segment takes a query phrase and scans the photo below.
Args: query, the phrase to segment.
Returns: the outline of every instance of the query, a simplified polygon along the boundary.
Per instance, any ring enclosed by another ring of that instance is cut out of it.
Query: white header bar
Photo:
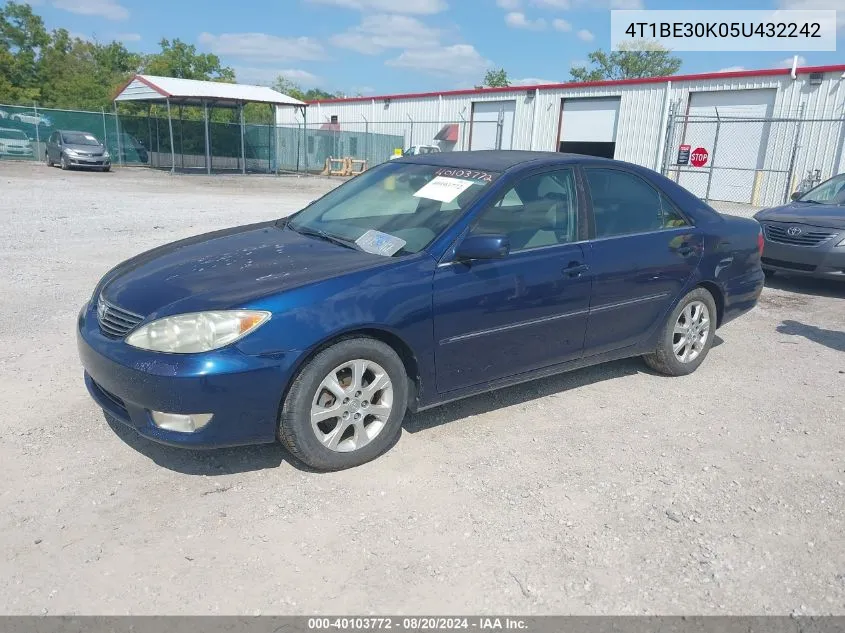
[[[611,15],[611,47],[613,51],[624,50],[726,51],[776,51],[783,52],[836,51],[836,10],[641,10],[612,10]]]

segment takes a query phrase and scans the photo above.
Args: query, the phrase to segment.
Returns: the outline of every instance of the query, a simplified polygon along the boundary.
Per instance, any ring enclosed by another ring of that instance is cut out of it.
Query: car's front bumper
[[[89,302],[82,310],[78,318],[77,339],[79,355],[85,371],[85,383],[91,396],[107,414],[151,440],[166,444],[191,448],[212,448],[273,442],[275,438],[280,403],[297,354],[277,353],[267,357],[247,355],[232,347],[201,354],[168,354],[149,352],[131,347],[122,340],[107,337],[100,331],[94,307]],[[187,414],[214,414],[208,425],[193,433],[161,429],[152,422],[151,411]]]
[[[100,168],[111,167],[111,160],[98,157],[87,158],[83,157],[77,157],[66,155],[68,166],[84,168]]]
[[[30,148],[26,149],[10,148],[8,147],[4,149],[0,149],[0,155],[7,157],[34,158],[34,151]]]
[[[808,276],[819,278],[834,279],[845,281],[845,246],[836,246],[841,240],[845,239],[845,232],[840,232],[817,246],[806,246],[786,244],[765,239],[762,263],[764,269],[780,272],[786,274]]]

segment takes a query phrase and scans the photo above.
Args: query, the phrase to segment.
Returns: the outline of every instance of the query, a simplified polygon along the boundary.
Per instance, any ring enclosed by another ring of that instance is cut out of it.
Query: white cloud
[[[511,80],[511,84],[515,86],[525,86],[540,85],[562,83],[558,80],[528,77],[530,78],[526,78],[518,79]]]
[[[552,25],[555,30],[562,32],[570,32],[572,29],[572,25],[567,21],[563,19],[558,18],[553,20]]]
[[[501,8],[507,11],[513,11],[517,10],[521,8],[521,0],[497,0],[497,5]]]
[[[417,14],[421,15],[438,13],[446,10],[448,6],[445,0],[308,0],[312,3],[329,5],[369,12],[399,13],[408,14]]]
[[[576,36],[583,41],[590,42],[594,40],[595,38],[594,34],[590,31],[586,29],[582,29],[577,32]]]
[[[791,68],[793,64],[793,58],[794,57],[790,56],[778,62],[774,67],[786,67]],[[807,59],[803,56],[799,55],[797,63],[799,67],[807,65]]]
[[[721,73],[737,72],[746,70],[746,68],[742,66],[729,66],[716,71],[714,72]]]
[[[53,7],[77,14],[102,17],[111,20],[127,20],[130,14],[128,9],[113,0],[53,0]]]
[[[644,4],[642,0],[532,0],[532,4],[546,9],[555,10],[586,9],[606,10],[619,9],[644,9]]]
[[[836,18],[837,30],[845,29],[845,7],[842,0],[779,0],[778,7],[785,10],[837,10]]]
[[[320,60],[325,58],[324,48],[319,42],[310,37],[284,38],[263,33],[224,33],[217,35],[204,32],[198,36],[198,42],[209,49],[214,53],[219,55],[258,60],[268,62],[290,60]]]
[[[511,12],[505,15],[505,22],[509,27],[514,28],[532,30],[542,30],[546,28],[546,22],[543,18],[532,20],[526,18],[525,14],[520,12]]]
[[[378,14],[364,17],[360,25],[345,32],[333,36],[330,41],[333,45],[369,55],[378,54],[389,48],[433,48],[439,45],[440,31],[427,25],[412,17],[400,15],[388,15]]]
[[[458,44],[439,48],[407,50],[397,57],[386,62],[389,66],[412,69],[434,75],[445,76],[474,76],[482,74],[486,69],[492,66],[492,62],[482,57],[472,45],[464,44]]]
[[[114,36],[114,39],[124,42],[137,42],[141,40],[142,36],[137,33],[119,33]]]
[[[274,67],[252,67],[236,66],[232,68],[234,69],[238,83],[261,85],[268,85],[273,83],[280,75],[292,82],[305,87],[310,87],[318,85],[322,82],[322,78],[304,70],[298,69],[289,69]]]

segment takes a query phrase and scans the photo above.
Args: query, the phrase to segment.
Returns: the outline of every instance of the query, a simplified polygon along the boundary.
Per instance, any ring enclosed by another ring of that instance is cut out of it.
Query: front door
[[[442,394],[577,358],[582,355],[591,291],[591,275],[583,245],[579,242],[579,201],[573,169],[556,169],[525,177],[475,220],[469,234],[504,234],[510,238],[511,252],[505,258],[494,260],[452,261],[438,266],[434,280],[434,330],[436,349],[437,390]]]
[[[662,319],[693,273],[702,255],[702,238],[667,197],[638,175],[622,169],[586,168],[585,172],[595,220],[595,237],[589,244],[593,281],[593,290],[585,346],[585,357],[634,345],[644,339]]]

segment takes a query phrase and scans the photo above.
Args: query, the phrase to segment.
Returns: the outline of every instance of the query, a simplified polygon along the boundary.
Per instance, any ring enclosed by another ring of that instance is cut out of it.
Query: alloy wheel
[[[672,343],[673,351],[677,359],[683,363],[689,363],[695,361],[704,349],[709,339],[711,331],[710,313],[706,305],[701,301],[691,301],[680,313],[674,327]]]
[[[313,398],[310,415],[312,428],[318,440],[328,449],[339,452],[350,452],[360,449],[376,438],[386,425],[393,408],[393,386],[389,376],[383,367],[371,360],[355,359],[337,366],[322,380]]]

